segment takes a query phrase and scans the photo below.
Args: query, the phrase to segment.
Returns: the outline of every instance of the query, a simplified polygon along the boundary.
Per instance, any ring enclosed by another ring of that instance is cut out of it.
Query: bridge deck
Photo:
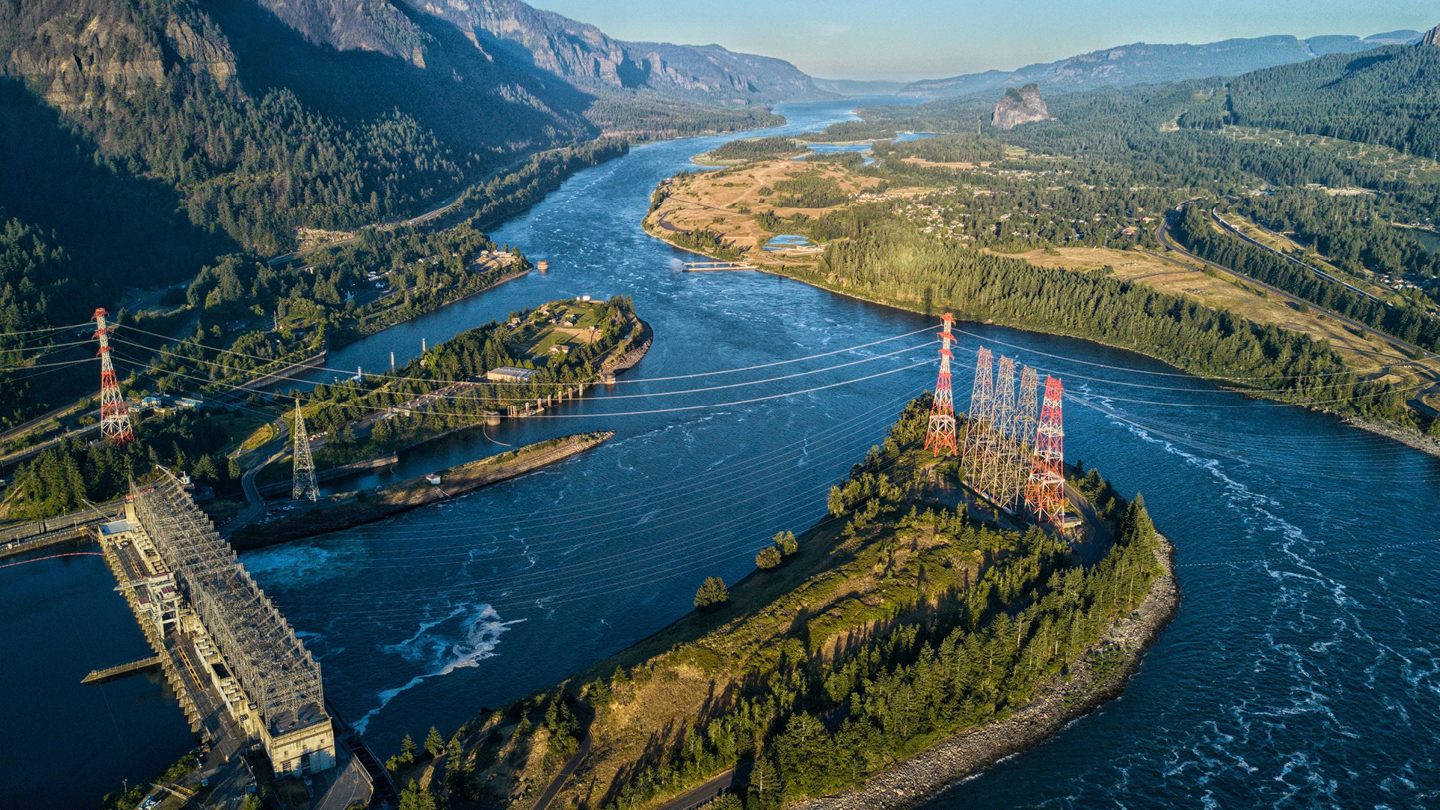
[[[106,682],[161,666],[162,658],[157,654],[107,668],[92,671],[82,680],[82,684],[93,684]]]

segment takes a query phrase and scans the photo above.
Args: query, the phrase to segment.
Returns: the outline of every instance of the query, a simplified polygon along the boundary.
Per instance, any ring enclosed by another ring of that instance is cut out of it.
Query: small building
[[[529,382],[534,376],[536,372],[532,370],[505,366],[488,370],[485,374],[486,379],[494,382],[517,383]]]
[[[431,485],[436,486],[440,485],[442,478],[438,473],[431,473],[426,476],[426,481]]]

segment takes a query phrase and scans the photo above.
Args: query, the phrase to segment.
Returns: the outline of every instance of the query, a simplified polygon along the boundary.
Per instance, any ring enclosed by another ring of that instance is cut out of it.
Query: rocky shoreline
[[[1072,721],[1087,714],[1122,693],[1131,675],[1137,671],[1144,654],[1178,611],[1180,592],[1174,570],[1174,547],[1162,536],[1158,557],[1167,572],[1155,582],[1138,610],[1115,626],[1072,668],[1068,679],[1057,678],[1040,687],[1032,700],[1003,721],[987,723],[944,741],[874,777],[861,787],[836,796],[814,799],[796,806],[797,810],[899,810],[920,804],[960,781],[973,776],[1003,759],[1038,745],[1058,733]],[[1097,667],[1098,658],[1118,649],[1124,659],[1119,667]]]

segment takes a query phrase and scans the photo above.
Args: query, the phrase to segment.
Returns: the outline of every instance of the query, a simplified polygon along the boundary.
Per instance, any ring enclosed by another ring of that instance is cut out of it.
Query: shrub
[[[728,590],[720,577],[708,577],[697,591],[694,601],[695,609],[705,611],[717,609],[729,601]]]
[[[763,570],[773,569],[781,564],[782,560],[780,549],[775,546],[771,546],[763,549],[757,554],[755,560],[757,567]]]

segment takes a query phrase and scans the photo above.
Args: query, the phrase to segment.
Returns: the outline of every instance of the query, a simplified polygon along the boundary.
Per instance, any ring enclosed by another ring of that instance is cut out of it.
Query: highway
[[[1156,237],[1163,247],[1188,259],[1211,269],[1231,279],[1263,289],[1269,294],[1300,307],[1306,307],[1322,313],[1348,327],[1386,342],[1407,356],[1433,358],[1437,356],[1415,345],[1294,295],[1244,274],[1195,256],[1170,237],[1167,223],[1163,218],[1156,230]],[[1426,370],[1434,378],[1436,371],[1417,363],[1409,363]],[[1175,209],[1177,213],[1183,208],[1183,204]],[[1267,250],[1275,251],[1263,245],[1258,245]],[[1247,242],[1259,244],[1247,238]],[[1162,254],[1152,254],[1164,258]]]
[[[1378,303],[1389,305],[1385,300],[1353,285],[1340,278],[1325,272],[1311,265],[1275,249],[1248,236],[1233,226],[1218,214],[1217,207],[1212,207],[1211,216],[1214,221],[1227,231],[1247,243],[1267,251],[1294,265],[1307,270],[1320,277],[1343,286]]]

